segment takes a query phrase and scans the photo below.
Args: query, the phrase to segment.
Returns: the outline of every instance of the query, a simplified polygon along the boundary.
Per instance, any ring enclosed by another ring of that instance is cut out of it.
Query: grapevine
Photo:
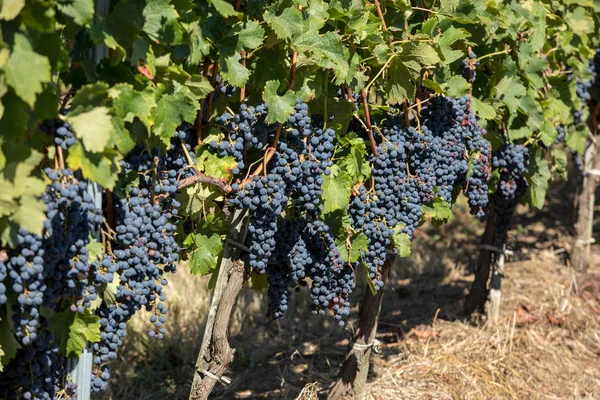
[[[363,387],[367,374],[344,370],[366,367],[387,275],[396,257],[407,257],[421,224],[441,225],[450,220],[462,195],[475,220],[494,224],[495,241],[486,244],[504,251],[517,203],[540,209],[553,178],[566,177],[566,150],[581,158],[596,130],[600,40],[597,7],[586,2],[533,4],[424,1],[419,4],[357,1],[347,5],[319,1],[297,2],[188,2],[111,0],[103,10],[88,0],[74,0],[69,3],[6,2],[0,8],[0,184],[0,326],[5,335],[0,338],[0,398],[62,400],[76,397],[79,385],[67,371],[67,361],[88,349],[93,353],[92,392],[103,392],[111,384],[111,362],[119,357],[131,319],[142,314],[150,338],[166,337],[169,276],[181,267],[197,275],[210,275],[215,294],[194,374],[190,398],[206,398],[234,355],[226,339],[227,322],[243,283],[266,291],[265,324],[287,317],[295,293],[306,290],[312,314],[332,316],[336,325],[344,325],[354,312],[353,293],[366,280],[366,299],[375,314],[369,321],[364,313],[339,376],[357,376],[350,384],[341,378],[330,389],[342,398]]]

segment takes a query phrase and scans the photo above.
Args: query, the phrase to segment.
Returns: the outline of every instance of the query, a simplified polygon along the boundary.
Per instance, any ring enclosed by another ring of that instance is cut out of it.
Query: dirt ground
[[[411,257],[397,261],[386,289],[378,336],[382,344],[380,353],[373,357],[366,399],[600,399],[600,244],[593,245],[593,266],[584,273],[576,273],[568,267],[567,258],[572,222],[572,188],[566,183],[554,189],[543,211],[529,212],[520,207],[508,246],[515,252],[506,265],[502,294],[502,319],[493,326],[482,319],[467,319],[462,312],[463,301],[473,278],[471,269],[478,255],[478,242],[484,226],[471,218],[462,203],[456,205],[454,218],[443,228],[423,226],[413,242]],[[237,352],[231,370],[226,374],[233,381],[227,387],[218,386],[212,396],[217,399],[316,399],[335,377],[348,343],[349,333],[357,321],[351,319],[345,328],[338,327],[331,318],[313,317],[307,310],[307,295],[297,295],[286,319],[269,325],[265,322],[266,298],[247,289],[238,302],[233,319],[230,340]],[[136,316],[130,325],[126,345],[113,368],[110,391],[100,398],[124,400],[187,399],[209,299],[206,279],[190,277],[183,266],[170,283],[168,304],[170,308],[167,337],[156,341],[147,337],[147,315]],[[595,237],[600,237],[600,207],[596,208]],[[355,299],[357,305],[363,295],[359,289]],[[351,314],[356,319],[358,305]]]

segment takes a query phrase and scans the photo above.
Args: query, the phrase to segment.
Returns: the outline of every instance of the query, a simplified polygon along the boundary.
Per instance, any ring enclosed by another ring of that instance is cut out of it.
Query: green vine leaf
[[[471,106],[474,113],[479,117],[486,120],[492,120],[496,118],[496,112],[495,108],[491,105],[484,102],[475,97],[471,97]]]
[[[88,341],[94,343],[99,342],[101,337],[100,332],[100,328],[99,317],[94,315],[88,309],[83,313],[68,311],[56,313],[50,318],[51,325],[50,329],[60,347],[62,354],[69,357],[78,357],[86,346]]]
[[[97,107],[89,111],[72,116],[67,116],[67,121],[71,126],[77,138],[81,139],[86,149],[91,152],[99,153],[105,150],[113,132],[113,123],[112,118],[109,114],[110,110],[105,107]],[[94,124],[89,122],[94,120]]]
[[[309,52],[311,56],[306,61],[325,69],[333,69],[336,77],[336,84],[348,83],[349,65],[350,54],[343,44],[341,36],[334,32],[329,32],[323,35],[316,35],[313,33],[306,33],[294,40],[293,45],[300,53]]]
[[[269,111],[265,121],[267,123],[282,123],[286,122],[289,116],[294,113],[294,108],[296,97],[295,93],[288,89],[282,96],[278,95],[278,90],[280,86],[280,81],[267,81],[264,89],[263,98],[268,105]]]
[[[431,205],[424,204],[421,208],[422,212],[422,218],[432,221],[435,225],[439,225],[448,221],[452,214],[450,208],[450,204],[438,197],[436,197],[433,201]]]
[[[10,360],[14,359],[18,349],[21,347],[13,334],[12,307],[11,301],[9,299],[5,307],[0,307],[0,372],[4,370],[3,367],[7,365]]]
[[[231,4],[224,0],[208,0],[209,4],[211,4],[221,16],[225,18],[232,17],[240,17],[243,15],[240,13],[235,11],[234,7]]]
[[[66,162],[69,168],[76,170],[81,169],[84,178],[89,179],[100,184],[105,188],[112,190],[117,180],[117,173],[119,170],[119,161],[121,157],[118,152],[111,150],[107,150],[101,153],[93,153],[86,151],[81,143],[75,143],[69,150]]]
[[[287,7],[279,16],[267,11],[264,15],[264,19],[279,39],[288,39],[300,35],[303,31],[303,19],[299,10],[295,7]]]
[[[350,177],[346,172],[342,171],[335,164],[331,169],[330,175],[323,176],[322,194],[323,206],[323,214],[327,214],[338,210],[342,210],[346,208],[350,201],[352,179]]]
[[[250,77],[250,70],[241,64],[241,56],[238,52],[234,54],[226,57],[221,57],[221,62],[220,62],[222,70],[221,71],[223,78],[233,86],[242,87],[246,84]]]
[[[134,89],[132,85],[124,84],[119,84],[110,90],[110,96],[113,100],[113,108],[115,116],[120,117],[123,121],[130,122],[137,118],[149,129],[152,125],[152,113],[156,105],[153,95],[150,91],[138,91]]]
[[[399,257],[409,257],[411,253],[411,239],[407,234],[396,229],[393,238],[392,237],[394,246],[398,253]]]
[[[60,12],[73,20],[74,23],[81,26],[91,24],[94,14],[94,0],[58,0],[57,7]]]
[[[362,233],[351,235],[347,236],[339,236],[336,240],[336,244],[339,251],[341,259],[345,262],[349,263],[353,263],[360,259],[361,253],[368,252],[368,238]]]
[[[453,76],[445,83],[446,91],[447,95],[453,97],[460,97],[464,96],[470,92],[471,86],[462,76]]]
[[[218,234],[213,234],[209,236],[202,234],[192,234],[188,235],[184,241],[184,245],[191,248],[190,266],[192,274],[199,275],[206,275],[211,273],[215,270],[219,256],[223,250],[223,246],[221,238]]]
[[[190,100],[183,91],[179,90],[172,94],[166,94],[160,95],[157,103],[157,107],[153,109],[152,114],[155,123],[154,132],[167,146],[174,134],[177,127],[185,121],[195,121],[196,113],[199,105],[191,104]]]
[[[496,85],[496,98],[502,101],[507,107],[511,113],[515,113],[521,103],[521,99],[526,93],[526,89],[519,78],[515,76],[506,76]]]
[[[386,90],[388,93],[387,99],[390,104],[399,104],[403,102],[405,98],[410,101],[414,100],[416,89],[412,81],[420,75],[421,67],[417,61],[402,61],[399,57],[394,57],[389,64],[386,83]]]
[[[532,153],[530,157],[529,168],[529,173],[530,175],[528,179],[529,183],[528,200],[530,205],[539,209],[542,209],[545,199],[551,174],[548,163],[545,157],[544,150],[537,148]]]
[[[16,94],[32,108],[36,101],[37,95],[41,93],[43,89],[43,84],[50,82],[51,76],[50,63],[47,57],[40,55],[32,50],[31,46],[25,36],[18,33],[15,37],[15,46],[10,55],[3,68],[6,83],[13,88]]]
[[[147,4],[143,11],[145,22],[143,28],[144,32],[153,40],[158,43],[177,44],[181,42],[182,36],[182,30],[178,20],[179,15],[170,0],[147,0]]]

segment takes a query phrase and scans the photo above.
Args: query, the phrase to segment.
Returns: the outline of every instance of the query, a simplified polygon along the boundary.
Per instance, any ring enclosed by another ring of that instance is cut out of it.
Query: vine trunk
[[[592,237],[594,213],[595,193],[600,177],[594,173],[590,173],[590,171],[600,171],[600,154],[594,142],[591,142],[586,151],[584,158],[584,176],[582,184],[575,201],[575,208],[577,211],[574,240],[570,259],[572,267],[580,271],[587,269],[590,261],[590,247],[593,241]]]
[[[241,251],[236,244],[245,242],[248,225],[248,211],[235,208],[232,218],[230,233],[224,247],[224,252],[219,267],[218,275],[207,320],[203,339],[195,366],[195,371],[189,398],[191,400],[207,399],[209,395],[218,381],[223,382],[222,376],[229,365],[233,360],[235,349],[231,348],[228,341],[227,332],[232,311],[245,279],[246,275],[245,263],[240,260]]]
[[[384,288],[380,289],[374,296],[368,287],[367,287],[361,306],[359,318],[359,326],[350,343],[349,348],[344,361],[339,371],[338,376],[330,388],[327,399],[331,400],[354,399],[362,395],[365,389],[369,367],[369,361],[377,331],[377,327],[384,293]],[[382,272],[382,278],[384,282],[387,281],[390,267],[394,260],[394,257],[390,256],[384,265]]]
[[[475,274],[475,279],[465,300],[464,309],[464,314],[469,315],[476,313],[483,314],[485,311],[485,306],[490,294],[490,290],[488,286],[488,282],[490,278],[490,268],[492,261],[492,251],[488,248],[483,246],[481,247]],[[494,244],[495,230],[495,217],[494,208],[492,202],[490,201],[488,217],[484,233],[481,244],[490,246]]]

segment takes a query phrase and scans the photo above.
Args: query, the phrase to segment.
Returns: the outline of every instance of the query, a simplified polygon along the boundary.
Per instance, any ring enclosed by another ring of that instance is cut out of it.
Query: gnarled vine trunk
[[[235,350],[230,347],[227,336],[229,323],[233,308],[240,292],[246,276],[246,267],[244,262],[240,260],[241,251],[236,243],[245,243],[248,224],[248,211],[235,209],[231,223],[231,230],[224,247],[224,252],[219,267],[218,275],[207,320],[203,339],[195,366],[195,371],[189,398],[191,400],[207,399],[215,384],[219,381],[233,359]]]
[[[339,371],[337,379],[330,388],[327,400],[355,399],[364,392],[369,368],[369,361],[374,341],[376,336],[378,323],[385,286],[374,295],[367,287],[361,306],[358,329],[352,338],[344,361]],[[382,272],[382,279],[386,283],[391,265],[395,257],[390,256],[384,265]]]
[[[492,261],[492,251],[483,245],[480,250],[477,266],[475,273],[475,279],[465,300],[464,311],[465,315],[470,315],[476,312],[482,314],[485,312],[485,306],[490,294],[490,290],[488,284],[490,277],[490,268]],[[490,202],[485,231],[480,244],[492,246],[494,244],[495,232],[495,217],[493,204]]]

